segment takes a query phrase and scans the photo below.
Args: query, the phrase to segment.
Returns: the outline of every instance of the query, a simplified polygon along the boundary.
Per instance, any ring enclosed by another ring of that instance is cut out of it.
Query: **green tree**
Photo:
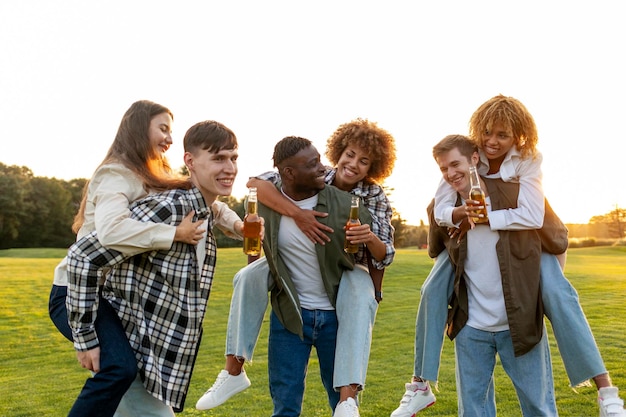
[[[19,236],[23,219],[33,215],[34,211],[27,198],[30,191],[30,181],[33,176],[32,171],[26,167],[10,166],[0,163],[0,249],[4,249],[14,247],[15,240]]]
[[[26,202],[32,209],[21,221],[20,233],[14,244],[18,247],[67,247],[76,239],[71,230],[71,225],[74,215],[74,208],[75,204],[72,200],[72,194],[68,189],[67,182],[53,178],[35,177],[30,180],[30,191],[26,198]]]
[[[214,228],[214,234],[216,241],[217,247],[243,247],[242,241],[230,238],[225,235],[222,231],[217,228]],[[245,198],[239,200],[232,196],[221,196],[217,199],[225,203],[243,219],[245,212],[245,208],[244,204]]]
[[[610,237],[620,239],[625,237],[626,231],[626,209],[621,209],[616,205],[615,209],[612,211],[603,215],[593,216],[589,221],[590,224],[608,224],[609,228]]]
[[[394,246],[399,248],[407,246],[406,240],[406,236],[407,230],[406,220],[402,218],[400,213],[393,209],[393,215],[392,213],[391,223],[394,229]]]

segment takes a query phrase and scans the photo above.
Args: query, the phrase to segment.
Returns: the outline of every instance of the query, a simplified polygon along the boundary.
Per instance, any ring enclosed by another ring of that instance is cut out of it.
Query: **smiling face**
[[[293,200],[300,200],[311,197],[316,194],[325,187],[325,168],[321,161],[319,151],[313,146],[308,146],[286,160],[285,166],[281,172],[283,179],[283,189]]]
[[[438,156],[436,160],[445,181],[449,183],[463,198],[467,198],[470,188],[469,167],[476,164],[479,159],[478,153],[474,152],[470,158],[467,157],[460,152],[458,148],[453,148],[453,149]]]
[[[502,123],[495,123],[490,130],[483,132],[480,145],[487,158],[490,162],[490,173],[495,167],[496,168],[494,172],[498,171],[500,165],[509,151],[516,143],[513,133],[507,130]]]
[[[217,196],[227,196],[232,193],[232,189],[238,170],[237,164],[238,154],[237,149],[224,149],[214,152],[209,151],[205,149],[199,149],[194,152],[186,152],[184,159],[187,166],[190,172],[192,181],[202,194],[207,204],[211,204],[215,200]]]
[[[335,179],[333,185],[345,191],[351,191],[357,183],[365,178],[371,166],[371,156],[366,150],[354,144],[346,146],[337,163]]]
[[[171,135],[172,131],[172,118],[169,113],[165,112],[166,113],[161,113],[155,116],[151,119],[148,131],[148,138],[155,155],[161,155],[167,151],[172,143],[172,139]]]

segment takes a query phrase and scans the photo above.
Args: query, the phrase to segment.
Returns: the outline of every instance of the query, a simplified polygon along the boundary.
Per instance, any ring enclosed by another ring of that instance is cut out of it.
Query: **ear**
[[[480,160],[480,156],[479,156],[478,152],[474,152],[471,157],[471,159],[470,161],[472,165],[476,166]]]
[[[288,166],[289,167],[284,167],[281,174],[281,177],[285,179],[293,179],[293,168]]]
[[[193,154],[192,154],[189,152],[185,152],[184,157],[184,162],[190,172],[191,172],[194,164],[194,159]]]

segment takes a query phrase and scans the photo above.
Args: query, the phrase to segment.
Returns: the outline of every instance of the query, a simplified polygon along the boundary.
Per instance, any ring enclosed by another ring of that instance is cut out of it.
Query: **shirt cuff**
[[[78,351],[84,352],[85,351],[91,350],[99,346],[99,341],[95,329],[90,329],[90,330],[78,332],[73,332],[74,347]]]

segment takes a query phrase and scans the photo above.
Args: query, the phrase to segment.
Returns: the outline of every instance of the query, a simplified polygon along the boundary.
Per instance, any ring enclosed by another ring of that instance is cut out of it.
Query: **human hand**
[[[199,220],[194,223],[192,219],[196,211],[192,210],[188,214],[181,222],[176,228],[174,239],[175,242],[181,242],[189,244],[196,245],[204,235],[207,229],[199,227],[203,224],[204,220]]]
[[[81,366],[82,367],[96,373],[100,371],[100,347],[97,347],[87,351],[77,351],[77,358]]]
[[[264,224],[265,222],[263,217],[259,217],[261,225],[260,236],[261,242],[262,240],[263,242],[265,229]]]
[[[457,243],[460,243],[464,235],[471,229],[475,226],[469,217],[467,217],[461,221],[458,227],[452,227],[448,228],[448,234],[451,239],[457,239]]]
[[[375,236],[371,230],[369,224],[361,224],[363,225],[353,226],[349,228],[343,227],[346,231],[346,237],[349,242],[353,244],[366,244],[371,243],[375,240]]]
[[[309,239],[314,243],[318,243],[323,245],[331,239],[325,232],[332,233],[333,229],[321,223],[317,219],[317,217],[328,217],[327,213],[315,211],[316,210],[300,210],[298,214],[293,217],[296,224]]]
[[[469,220],[472,230],[477,223],[484,223],[489,220],[486,217],[486,203],[476,200],[466,200],[464,206],[460,206],[465,209],[465,214]]]

